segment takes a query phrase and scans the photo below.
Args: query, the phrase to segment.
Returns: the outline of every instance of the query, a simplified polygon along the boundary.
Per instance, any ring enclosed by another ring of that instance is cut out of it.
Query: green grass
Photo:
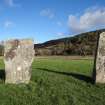
[[[57,59],[53,59],[50,58],[46,59],[37,59],[33,62],[32,69],[32,77],[30,83],[26,85],[24,84],[16,85],[8,84],[4,84],[4,82],[1,78],[0,83],[0,105],[105,105],[105,85],[99,84],[95,85],[91,84],[90,78],[88,77],[91,77],[93,65],[93,60],[75,60]],[[2,60],[0,60],[0,69],[4,69],[4,65]]]

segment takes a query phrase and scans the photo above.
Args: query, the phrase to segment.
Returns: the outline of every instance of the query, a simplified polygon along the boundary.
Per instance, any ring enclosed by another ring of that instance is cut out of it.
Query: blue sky
[[[4,40],[18,38],[33,38],[35,41],[35,43],[39,43],[44,42],[48,40],[54,39],[71,36],[79,33],[93,30],[103,28],[105,27],[105,0],[0,0],[0,40]]]

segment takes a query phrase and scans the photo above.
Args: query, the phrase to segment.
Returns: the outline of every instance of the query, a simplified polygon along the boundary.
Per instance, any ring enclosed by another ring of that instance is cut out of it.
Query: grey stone
[[[95,63],[96,61],[95,65],[96,67],[95,74],[95,82],[98,83],[105,83],[105,32],[104,32],[100,34],[98,43],[97,50],[96,60]]]
[[[33,61],[34,57],[34,52],[35,54],[34,48],[34,44],[32,40],[31,39],[27,39],[19,40],[15,39],[17,40],[9,40],[4,43],[4,58],[5,68],[6,78],[5,82],[8,83],[12,83],[16,84],[23,83],[29,83],[31,76],[31,65]]]

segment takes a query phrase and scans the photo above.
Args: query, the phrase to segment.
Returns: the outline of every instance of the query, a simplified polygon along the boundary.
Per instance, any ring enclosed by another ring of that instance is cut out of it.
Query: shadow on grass
[[[86,82],[94,84],[93,83],[93,79],[90,77],[85,75],[74,73],[70,72],[72,73],[68,72],[70,73],[66,72],[61,72],[47,69],[43,68],[36,68],[36,69],[45,71],[59,74],[69,76],[71,76],[79,80],[82,80]]]
[[[6,81],[5,80],[5,70],[4,69],[0,69],[0,80]]]

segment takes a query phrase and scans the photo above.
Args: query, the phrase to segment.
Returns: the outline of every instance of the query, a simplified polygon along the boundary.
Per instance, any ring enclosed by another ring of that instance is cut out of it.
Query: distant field
[[[91,57],[84,58],[78,57],[59,57],[55,56],[57,57],[36,57],[33,63],[32,68],[32,77],[30,83],[27,85],[22,85],[24,84],[18,85],[10,85],[4,84],[2,72],[0,72],[1,73],[0,76],[1,80],[0,81],[0,105],[105,105],[105,85],[100,84],[94,85],[91,82],[91,77],[93,66],[93,58]],[[3,61],[1,58],[0,63],[0,69],[3,69],[0,71],[3,71],[4,67]]]
[[[93,60],[95,58],[92,56],[37,56],[34,58],[39,59],[50,59],[48,58],[53,59],[59,59],[72,60],[80,60],[85,59],[83,60],[89,59]]]

